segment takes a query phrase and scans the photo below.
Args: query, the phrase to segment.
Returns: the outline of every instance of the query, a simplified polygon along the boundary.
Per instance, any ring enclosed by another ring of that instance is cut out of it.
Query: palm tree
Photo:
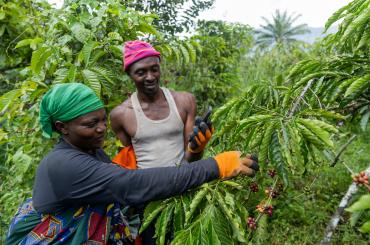
[[[289,15],[285,10],[282,14],[279,10],[276,10],[275,14],[272,15],[272,21],[270,21],[264,17],[261,18],[265,21],[265,25],[261,25],[259,30],[254,31],[257,35],[257,39],[256,43],[263,47],[270,47],[276,45],[289,46],[293,43],[298,41],[294,36],[302,34],[309,33],[308,25],[304,24],[294,26],[294,22],[302,15]]]

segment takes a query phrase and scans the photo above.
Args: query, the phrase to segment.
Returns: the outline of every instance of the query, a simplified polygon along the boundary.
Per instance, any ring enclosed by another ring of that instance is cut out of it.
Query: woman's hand
[[[257,157],[252,155],[248,155],[245,157],[241,158],[241,152],[237,151],[232,151],[228,152],[224,152],[219,154],[214,157],[218,165],[221,179],[229,178],[234,177],[240,174],[244,174],[251,177],[255,176],[255,172],[259,170],[258,159]]]

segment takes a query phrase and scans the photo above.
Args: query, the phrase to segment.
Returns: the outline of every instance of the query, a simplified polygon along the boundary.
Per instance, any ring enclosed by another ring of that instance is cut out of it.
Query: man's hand
[[[206,145],[211,138],[213,133],[214,133],[214,128],[211,121],[210,116],[212,109],[211,111],[211,107],[203,118],[199,117],[196,117],[195,121],[195,125],[193,129],[193,133],[190,135],[189,140],[188,147],[188,151],[192,153],[199,153],[203,151]]]
[[[252,177],[256,174],[254,173],[259,170],[258,160],[257,156],[249,155],[243,158],[240,157],[241,153],[237,151],[231,151],[229,152],[224,152],[219,154],[214,157],[218,165],[221,179],[229,178],[234,177],[240,174],[244,174]]]

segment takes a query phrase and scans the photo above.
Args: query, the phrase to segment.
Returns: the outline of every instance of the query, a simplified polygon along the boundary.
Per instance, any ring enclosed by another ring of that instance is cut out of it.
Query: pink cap
[[[132,64],[137,61],[147,57],[154,56],[161,58],[160,57],[160,52],[156,51],[150,44],[143,41],[135,40],[136,41],[131,41],[125,42],[124,46],[123,65],[124,70],[127,71],[127,68]]]

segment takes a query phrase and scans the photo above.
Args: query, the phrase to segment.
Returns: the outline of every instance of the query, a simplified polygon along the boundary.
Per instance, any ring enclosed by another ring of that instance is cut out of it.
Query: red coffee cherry
[[[253,192],[258,192],[259,188],[258,189],[258,184],[255,182],[251,182],[250,186],[250,190]]]
[[[275,169],[272,169],[268,170],[267,174],[272,178],[274,178],[276,174],[276,170]]]
[[[248,217],[247,222],[248,227],[252,230],[256,230],[257,229],[257,225],[255,219],[252,217]]]

